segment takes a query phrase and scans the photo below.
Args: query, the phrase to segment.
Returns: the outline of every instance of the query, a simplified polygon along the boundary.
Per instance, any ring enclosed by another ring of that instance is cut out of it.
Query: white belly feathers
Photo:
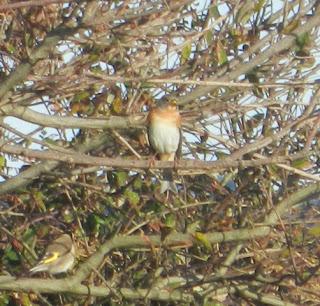
[[[179,129],[168,122],[152,122],[149,128],[149,140],[152,146],[158,153],[162,154],[175,153],[178,148],[180,140],[180,133]]]

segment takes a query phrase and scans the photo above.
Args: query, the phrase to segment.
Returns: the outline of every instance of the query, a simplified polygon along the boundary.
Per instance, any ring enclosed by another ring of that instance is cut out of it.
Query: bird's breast
[[[161,154],[165,154],[174,153],[178,150],[180,139],[180,129],[170,122],[162,121],[155,121],[150,124],[148,133],[149,135],[149,140],[151,145],[156,152]]]

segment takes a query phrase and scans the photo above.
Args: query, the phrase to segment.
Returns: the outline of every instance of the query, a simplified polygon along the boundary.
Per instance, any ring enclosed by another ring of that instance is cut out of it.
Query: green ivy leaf
[[[265,4],[266,0],[258,0],[256,4],[254,6],[254,11],[257,12],[258,12],[262,9]]]
[[[309,33],[305,33],[303,34],[302,34],[296,37],[296,43],[298,47],[299,50],[305,49],[303,48],[310,44],[310,37]]]
[[[90,54],[88,58],[88,62],[93,63],[93,62],[97,62],[99,59],[99,55],[97,54]]]
[[[316,237],[320,237],[320,225],[316,226],[315,226],[311,228],[308,230],[309,234]]]
[[[199,232],[196,232],[194,235],[195,239],[207,249],[208,251],[212,251],[212,247],[211,243],[208,239],[207,235],[203,233]]]
[[[205,32],[204,37],[208,45],[212,45],[211,44],[213,40],[213,36],[212,31],[209,30]]]
[[[81,92],[80,92],[76,94],[73,98],[74,103],[75,102],[79,102],[83,100],[88,99],[90,96],[89,92],[85,91]]]
[[[44,200],[45,197],[44,196],[42,192],[38,191],[34,191],[32,194],[33,197],[37,206],[41,212],[46,212],[47,209],[43,200]]]
[[[6,42],[6,47],[8,52],[12,54],[13,54],[17,51],[16,50],[15,46],[8,42],[7,44]]]
[[[176,224],[176,222],[175,215],[173,214],[170,214],[166,215],[164,222],[165,225],[170,228],[175,228]]]
[[[224,46],[221,41],[219,41],[217,42],[216,51],[218,63],[220,65],[222,65],[228,62],[227,54],[225,50],[224,51]]]
[[[199,227],[200,221],[196,221],[190,224],[188,224],[187,228],[187,232],[192,234],[196,232],[198,229],[199,231]]]
[[[191,43],[187,43],[182,49],[181,54],[181,64],[183,64],[189,59],[191,52]]]
[[[299,159],[298,159],[292,162],[291,166],[298,169],[302,169],[304,170],[309,168],[313,166],[312,165],[310,161],[307,157]]]
[[[18,254],[10,247],[6,249],[4,253],[5,253],[4,257],[9,261],[14,262],[18,262],[20,259]]]
[[[89,231],[93,233],[97,233],[99,230],[101,225],[104,224],[104,220],[99,216],[93,213],[89,215],[87,219],[86,225]]]
[[[3,292],[2,292],[0,296],[0,305],[2,306],[9,305],[10,303],[10,299],[8,295]]]
[[[141,190],[142,186],[143,186],[143,182],[141,178],[139,177],[138,177],[134,180],[133,185],[133,189],[136,190]]]
[[[130,204],[131,205],[135,206],[139,203],[140,199],[139,194],[135,192],[128,189],[127,189],[124,194],[126,198]]]
[[[28,228],[24,233],[22,237],[23,242],[27,243],[28,245],[29,243],[29,242],[33,240],[35,235],[36,235],[36,232],[34,228]]]
[[[209,16],[214,18],[215,19],[219,19],[217,18],[221,17],[220,12],[219,14],[218,6],[216,5],[212,6],[211,6],[209,10]]]
[[[0,156],[0,169],[3,169],[6,165],[6,160],[4,156]]]
[[[123,102],[121,98],[121,97],[116,96],[118,97],[115,97],[112,103],[112,108],[113,112],[117,113],[115,114],[120,114],[122,112],[123,106]]]
[[[116,173],[116,181],[118,186],[121,187],[125,185],[126,184],[128,175],[127,172],[124,171],[120,171]]]
[[[35,305],[30,301],[29,295],[25,293],[21,293],[20,296],[20,305],[25,306],[31,306]]]

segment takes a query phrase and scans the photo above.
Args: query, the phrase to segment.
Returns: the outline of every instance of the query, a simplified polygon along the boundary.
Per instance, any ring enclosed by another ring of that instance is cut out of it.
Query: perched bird
[[[148,136],[150,144],[154,151],[158,154],[161,161],[175,161],[176,152],[180,149],[181,143],[181,116],[177,108],[176,101],[162,101],[157,107],[151,109],[148,116]],[[172,169],[163,169],[163,179],[161,182],[160,193],[170,190],[176,194],[178,191],[176,185],[173,181]]]
[[[63,273],[71,269],[74,263],[75,259],[75,248],[71,237],[67,234],[63,234],[51,243],[47,248],[44,256],[38,264],[34,267],[29,270],[31,274],[39,272],[45,271],[51,274],[56,274]]]

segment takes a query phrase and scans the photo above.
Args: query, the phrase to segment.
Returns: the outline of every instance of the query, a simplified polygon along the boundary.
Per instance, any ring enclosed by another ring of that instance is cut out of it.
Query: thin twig
[[[255,87],[264,88],[275,88],[294,87],[319,86],[319,83],[315,82],[298,82],[276,83],[277,82],[259,84],[246,82],[246,83],[242,82],[222,81],[210,81],[192,80],[170,79],[164,79],[150,78],[146,79],[142,78],[134,78],[118,76],[108,76],[106,75],[88,71],[84,75],[91,77],[102,79],[106,81],[121,82],[144,82],[158,84],[163,84],[167,83],[187,85],[212,86],[238,87],[243,88],[257,88]]]

